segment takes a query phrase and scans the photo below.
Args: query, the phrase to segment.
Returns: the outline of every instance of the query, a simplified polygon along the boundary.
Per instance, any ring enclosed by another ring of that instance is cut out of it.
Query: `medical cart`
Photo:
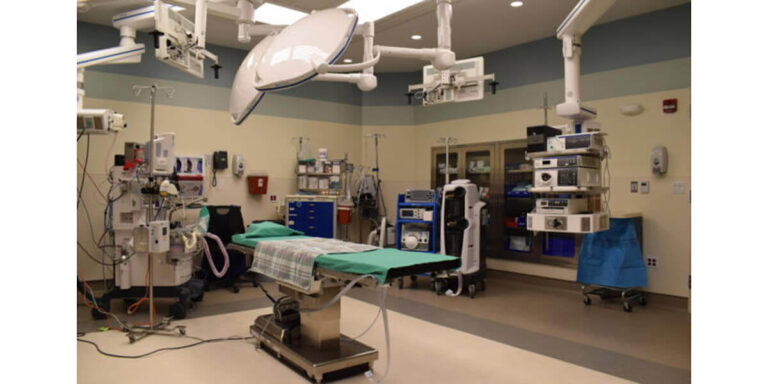
[[[440,216],[439,194],[435,193],[431,202],[407,202],[405,194],[398,194],[396,224],[395,228],[396,234],[396,248],[400,250],[416,252],[431,253],[437,253],[439,250],[439,230]],[[411,282],[411,286],[415,287],[417,279],[417,275],[410,276]],[[404,285],[404,277],[398,280],[398,286],[401,290]]]
[[[590,305],[592,301],[589,295],[598,296],[603,300],[620,298],[625,312],[632,312],[632,302],[645,306],[647,302],[645,293],[639,288],[647,284],[646,268],[642,255],[642,245],[643,241],[642,232],[642,215],[638,213],[629,213],[625,214],[612,214],[611,219],[611,230],[597,234],[596,236],[614,236],[610,234],[621,227],[625,227],[632,232],[628,238],[609,241],[606,247],[615,246],[605,252],[620,252],[620,255],[616,255],[611,262],[606,261],[605,265],[617,265],[616,257],[623,259],[620,266],[623,272],[615,271],[616,276],[612,276],[611,272],[604,269],[597,273],[584,270],[581,262],[590,265],[594,264],[594,260],[580,260],[579,272],[576,280],[582,284],[583,301],[585,305]],[[579,258],[592,256],[583,254]]]
[[[286,219],[286,226],[302,232],[308,236],[328,238],[336,238],[337,208],[338,197],[334,196],[310,195],[287,195],[285,202],[287,210]]]

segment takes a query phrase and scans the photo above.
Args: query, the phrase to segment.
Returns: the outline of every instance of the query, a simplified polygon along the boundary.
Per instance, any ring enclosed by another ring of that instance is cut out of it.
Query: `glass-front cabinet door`
[[[531,162],[525,159],[525,142],[520,142],[501,144],[501,149],[503,161],[503,182],[504,186],[503,201],[503,248],[507,253],[518,254],[516,258],[528,260],[533,260],[536,252],[533,233],[527,230],[526,215],[535,208],[535,200],[528,190],[532,186],[534,173]]]
[[[446,173],[448,173],[449,178],[449,182],[459,178],[459,152],[455,151],[449,152],[447,164],[446,159],[445,151],[437,148],[433,148],[432,181],[432,188],[439,188],[446,184]]]
[[[492,162],[491,149],[473,149],[465,149],[464,154],[463,171],[464,177],[477,186],[482,191],[480,193],[484,200],[487,199],[492,183]]]

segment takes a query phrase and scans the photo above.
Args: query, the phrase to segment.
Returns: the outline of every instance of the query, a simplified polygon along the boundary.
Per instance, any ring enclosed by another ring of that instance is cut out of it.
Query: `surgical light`
[[[240,125],[256,106],[265,94],[254,88],[253,82],[257,67],[264,53],[270,45],[274,37],[270,35],[261,40],[249,53],[240,66],[235,77],[230,96],[230,102],[229,107],[231,118],[234,124]]]
[[[308,15],[306,13],[295,10],[270,3],[264,3],[255,10],[253,20],[267,24],[278,25],[288,25]]]
[[[388,0],[384,1],[362,0],[350,0],[339,6],[339,8],[350,8],[357,11],[360,22],[365,22],[378,20],[401,10],[412,6],[422,1],[423,0]]]
[[[521,1],[514,1],[510,3],[511,8],[512,7],[519,7],[523,6],[524,3]]]
[[[333,64],[345,51],[354,33],[357,22],[355,10],[331,8],[315,12],[286,27],[278,34],[274,38],[257,66],[254,86],[261,92],[291,87],[302,83],[318,75],[318,67],[324,64]]]

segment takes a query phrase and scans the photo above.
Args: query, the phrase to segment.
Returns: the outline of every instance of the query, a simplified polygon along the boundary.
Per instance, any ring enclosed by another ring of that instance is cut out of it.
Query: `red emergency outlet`
[[[675,113],[677,110],[677,99],[675,98],[673,99],[667,99],[663,100],[663,112],[666,113]]]

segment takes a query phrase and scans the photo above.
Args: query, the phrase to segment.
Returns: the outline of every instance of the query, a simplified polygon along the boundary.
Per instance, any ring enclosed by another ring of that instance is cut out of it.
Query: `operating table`
[[[436,273],[460,267],[460,259],[445,255],[402,251],[394,249],[378,249],[370,251],[317,256],[315,260],[312,284],[309,290],[289,282],[277,280],[279,291],[287,296],[276,301],[272,314],[259,316],[250,328],[252,335],[258,339],[262,347],[287,365],[319,383],[325,379],[334,379],[372,370],[373,363],[378,357],[377,350],[341,334],[340,329],[341,301],[337,299],[353,285],[374,288],[387,285],[399,278],[424,273]],[[227,248],[253,254],[259,241],[278,239],[290,239],[291,237],[256,239],[235,235]]]

